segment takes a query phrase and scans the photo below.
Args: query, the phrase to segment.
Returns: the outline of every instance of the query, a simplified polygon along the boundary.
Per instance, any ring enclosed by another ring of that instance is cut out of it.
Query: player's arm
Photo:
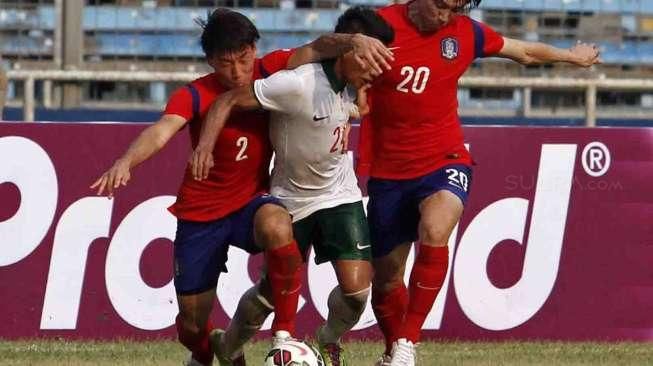
[[[132,143],[124,154],[104,173],[89,187],[93,190],[97,188],[97,195],[101,195],[106,191],[108,197],[112,197],[115,189],[122,185],[123,187],[130,181],[130,170],[159,151],[172,137],[178,131],[184,126],[187,121],[185,118],[174,114],[165,114],[159,121],[144,130]]]
[[[253,84],[233,89],[221,95],[211,106],[203,123],[198,144],[190,158],[191,167],[194,178],[198,180],[206,179],[213,164],[213,151],[218,137],[233,110],[249,110],[262,108],[268,110],[282,112],[292,112],[297,106],[297,102],[302,90],[303,84],[294,71],[288,70],[276,73],[265,79],[256,80]]]
[[[315,40],[301,47],[297,48],[288,61],[288,68],[292,69],[301,65],[331,58],[335,58],[353,50],[356,59],[362,67],[366,68],[369,64],[375,72],[380,75],[384,69],[389,70],[391,69],[389,62],[394,60],[392,51],[388,48],[378,39],[361,34],[330,33],[321,36]]]
[[[222,94],[214,101],[209,110],[202,125],[198,144],[191,155],[190,160],[191,169],[194,179],[199,180],[207,179],[210,169],[214,166],[213,157],[213,151],[218,137],[225,125],[231,113],[234,109],[249,110],[261,108],[254,94],[253,88],[253,84],[239,87]]]
[[[578,43],[569,49],[562,49],[538,42],[528,42],[504,37],[504,43],[502,48],[495,56],[511,59],[519,63],[526,65],[534,65],[564,62],[576,65],[582,67],[589,67],[600,62],[600,53],[596,45],[592,44]]]

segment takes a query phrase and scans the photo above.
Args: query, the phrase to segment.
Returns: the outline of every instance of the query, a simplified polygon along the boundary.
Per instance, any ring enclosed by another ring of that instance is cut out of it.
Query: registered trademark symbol
[[[611,157],[610,152],[606,145],[600,142],[591,142],[583,148],[582,157],[582,164],[584,169],[587,174],[593,177],[599,177],[604,175],[608,170],[611,164]]]

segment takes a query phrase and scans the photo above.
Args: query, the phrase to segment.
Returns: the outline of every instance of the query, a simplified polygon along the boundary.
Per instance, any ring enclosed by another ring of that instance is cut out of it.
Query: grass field
[[[437,343],[425,342],[419,346],[419,365],[425,366],[440,365],[653,365],[653,344],[641,343],[525,343],[518,342],[500,343],[475,343],[463,342]],[[109,343],[52,341],[0,341],[0,365],[160,365],[181,365],[186,353],[180,345],[172,341],[149,342],[135,342],[125,341]],[[346,344],[349,366],[371,366],[381,351],[381,344],[376,342],[357,342]],[[247,347],[248,365],[259,366],[269,344],[264,342],[259,342]]]

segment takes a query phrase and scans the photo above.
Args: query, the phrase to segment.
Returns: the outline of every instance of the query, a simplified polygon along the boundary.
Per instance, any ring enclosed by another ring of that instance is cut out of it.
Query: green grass
[[[653,343],[593,343],[519,342],[490,343],[452,342],[440,343],[424,342],[419,347],[419,366],[440,365],[612,365],[653,365]],[[90,365],[181,365],[187,354],[182,346],[172,341],[144,342],[121,341],[108,343],[96,342],[75,342],[52,340],[0,341],[0,365]],[[377,342],[352,342],[345,345],[350,366],[372,366],[381,351],[381,344]],[[259,342],[247,347],[248,364],[252,366],[259,366],[268,347],[267,342]]]

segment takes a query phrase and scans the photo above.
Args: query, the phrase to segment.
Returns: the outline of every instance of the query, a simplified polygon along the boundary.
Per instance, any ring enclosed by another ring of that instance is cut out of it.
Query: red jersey
[[[258,194],[269,189],[269,164],[272,152],[268,134],[268,113],[261,111],[233,112],[219,135],[213,152],[214,164],[207,179],[199,182],[193,178],[191,168],[187,166],[182,184],[179,190],[176,202],[168,209],[178,218],[191,221],[209,221],[221,218],[243,207]],[[211,105],[219,95],[227,90],[217,82],[216,74],[208,74],[175,91],[167,104],[164,114],[176,114],[188,120],[191,142],[193,149],[197,146],[201,129],[201,125]],[[253,79],[260,79],[285,68],[293,51],[286,50],[273,52],[255,61]]]
[[[421,34],[409,20],[406,4],[383,7],[378,13],[396,30],[393,44],[395,61],[392,65],[392,70],[381,75],[369,91],[372,112],[362,120],[360,146],[359,173],[386,179],[410,179],[425,175],[451,163],[471,164],[471,156],[464,146],[461,126],[457,111],[457,82],[475,58],[488,56],[499,52],[503,46],[503,38],[490,28],[466,16],[458,15],[446,26],[432,34]]]

